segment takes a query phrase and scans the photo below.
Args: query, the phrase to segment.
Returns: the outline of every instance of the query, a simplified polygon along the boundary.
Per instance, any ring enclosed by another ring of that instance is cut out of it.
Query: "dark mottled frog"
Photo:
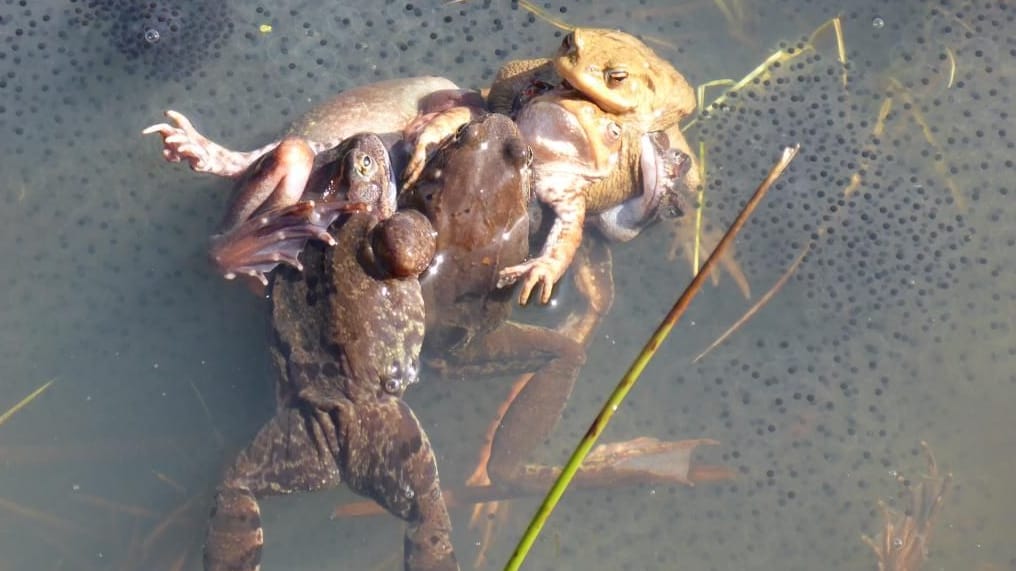
[[[434,256],[434,229],[421,213],[410,211],[382,218],[380,204],[369,211],[351,214],[333,226],[334,247],[316,242],[304,250],[303,273],[288,267],[277,274],[271,288],[274,345],[271,352],[278,372],[277,393],[278,411],[228,469],[216,496],[205,551],[206,570],[256,570],[263,542],[257,498],[266,495],[323,489],[344,482],[353,490],[371,498],[408,523],[405,539],[405,570],[448,571],[458,570],[451,542],[451,525],[440,489],[434,453],[418,420],[401,397],[407,386],[417,382],[425,316],[424,302],[418,277]]]

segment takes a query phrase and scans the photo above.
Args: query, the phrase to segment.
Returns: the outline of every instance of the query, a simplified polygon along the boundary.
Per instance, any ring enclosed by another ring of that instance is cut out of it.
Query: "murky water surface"
[[[927,569],[1015,569],[1016,494],[1009,488],[1016,465],[1016,435],[1010,411],[1016,398],[1014,144],[1012,86],[1016,78],[1016,10],[1007,2],[651,1],[603,4],[546,2],[543,10],[574,25],[619,27],[640,35],[696,83],[744,77],[782,46],[796,52],[687,130],[709,153],[705,219],[718,231],[731,220],[784,144],[799,142],[803,151],[737,242],[736,255],[753,288],[747,301],[728,277],[704,290],[609,428],[607,437],[714,438],[722,444],[699,451],[698,461],[731,467],[737,479],[695,487],[634,488],[569,494],[535,549],[526,569],[875,569],[875,559],[860,538],[880,531],[879,497],[900,507],[899,472],[916,481],[926,468],[918,442],[926,440],[955,480],[931,539]],[[0,316],[0,410],[5,410],[49,380],[50,388],[0,427],[0,569],[198,569],[205,517],[220,468],[272,412],[272,378],[266,351],[265,304],[212,274],[204,259],[208,239],[223,212],[230,184],[162,161],[157,140],[139,135],[169,107],[193,117],[200,130],[234,148],[255,148],[313,103],[354,84],[399,76],[441,74],[468,86],[484,86],[502,60],[548,54],[562,32],[510,2],[234,2],[0,1],[0,277],[5,301]],[[690,276],[687,262],[667,259],[671,233],[663,225],[614,251],[618,300],[591,347],[589,362],[563,420],[545,450],[547,461],[565,458],[624,369]],[[397,569],[402,525],[392,517],[330,521],[331,506],[357,498],[341,490],[264,501],[265,569]],[[438,449],[444,483],[462,483],[505,382],[450,383],[428,378],[408,396]],[[692,360],[774,285],[805,251],[802,265],[752,320],[697,363]],[[521,500],[489,553],[492,569],[503,563],[535,504]],[[481,537],[455,509],[456,546],[467,569]],[[839,65],[832,26],[811,33],[840,13],[848,70]],[[147,18],[135,5],[154,5]]]

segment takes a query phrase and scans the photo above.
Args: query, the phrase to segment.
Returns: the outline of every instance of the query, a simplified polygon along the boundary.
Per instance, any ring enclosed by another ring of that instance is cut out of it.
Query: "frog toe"
[[[265,276],[281,263],[303,271],[298,258],[308,240],[320,240],[331,246],[336,244],[327,229],[341,213],[352,208],[349,204],[336,202],[316,203],[312,201],[304,201],[294,205],[256,217],[243,223],[226,233],[213,238],[210,253],[213,263],[228,280],[238,275],[250,275],[267,284]]]

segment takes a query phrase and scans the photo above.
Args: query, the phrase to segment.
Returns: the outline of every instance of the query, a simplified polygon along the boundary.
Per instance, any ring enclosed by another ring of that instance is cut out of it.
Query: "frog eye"
[[[562,40],[561,49],[567,51],[571,50],[574,44],[574,32],[569,32],[571,33],[566,34]]]
[[[616,87],[625,81],[629,74],[626,70],[612,69],[605,70],[606,81],[610,87]]]
[[[453,142],[457,143],[461,142],[464,137],[467,130],[471,123],[467,123],[460,126],[456,131],[453,137]]]
[[[616,122],[609,122],[606,128],[607,134],[609,138],[615,141],[620,138],[621,134],[621,129],[620,125]]]
[[[362,169],[369,169],[373,165],[373,161],[370,155],[365,154],[361,157],[361,161],[360,161]]]
[[[397,394],[401,391],[403,387],[401,379],[393,378],[389,378],[384,381],[383,387],[385,391],[390,394]]]

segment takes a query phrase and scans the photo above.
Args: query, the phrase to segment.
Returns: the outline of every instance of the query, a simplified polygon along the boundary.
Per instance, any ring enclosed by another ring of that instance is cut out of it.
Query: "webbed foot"
[[[240,275],[248,275],[267,285],[267,274],[280,264],[287,264],[302,272],[302,266],[298,257],[308,240],[315,239],[334,246],[334,240],[328,231],[329,226],[343,213],[356,209],[355,203],[331,201],[327,202],[302,201],[290,206],[260,215],[243,223],[224,234],[213,237],[210,249],[210,257],[217,268],[226,279],[233,279]]]
[[[142,134],[159,134],[163,139],[163,147],[162,154],[167,161],[174,162],[188,161],[191,169],[197,172],[209,173],[227,177],[235,177],[242,173],[265,151],[272,146],[252,152],[240,152],[227,149],[209,140],[195,129],[190,121],[181,113],[168,109],[165,114],[172,123],[161,123],[149,126],[143,130]]]

